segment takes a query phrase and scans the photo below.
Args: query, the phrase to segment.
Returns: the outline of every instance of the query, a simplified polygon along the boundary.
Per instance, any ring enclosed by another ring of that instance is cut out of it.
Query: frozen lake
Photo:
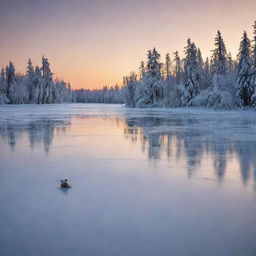
[[[13,105],[0,107],[0,256],[55,256],[60,255],[71,256],[132,256],[209,255],[256,256],[256,111],[223,111],[184,109],[127,109],[120,105],[80,104],[64,104],[62,105]],[[59,184],[62,178],[68,178],[73,188],[67,191],[61,190]]]

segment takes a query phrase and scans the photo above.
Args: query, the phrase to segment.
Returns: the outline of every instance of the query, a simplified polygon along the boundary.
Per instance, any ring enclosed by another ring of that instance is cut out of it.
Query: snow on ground
[[[255,188],[256,174],[256,111],[217,111],[191,108],[169,109],[128,109],[120,105],[82,104],[64,104],[60,105],[14,105],[0,106],[0,255],[6,256],[23,255],[133,255],[255,255],[256,215]],[[59,189],[60,179],[68,178],[72,186],[70,190]]]

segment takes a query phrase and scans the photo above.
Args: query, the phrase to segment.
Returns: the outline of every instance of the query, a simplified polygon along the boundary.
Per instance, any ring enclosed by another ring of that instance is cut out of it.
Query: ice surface
[[[65,104],[60,105],[12,105],[0,106],[0,256],[61,255],[67,256],[94,255],[164,256],[175,255],[256,255],[256,197],[256,111],[218,111],[198,109],[128,109],[120,105],[82,104]],[[68,190],[59,189],[60,179],[68,178],[72,188]]]

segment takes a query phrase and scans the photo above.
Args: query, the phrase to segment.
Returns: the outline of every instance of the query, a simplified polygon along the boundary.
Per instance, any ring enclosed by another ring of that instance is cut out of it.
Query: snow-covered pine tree
[[[160,100],[163,98],[163,94],[162,81],[161,71],[162,63],[160,63],[160,55],[156,50],[154,47],[153,50],[149,50],[148,53],[147,67],[147,71],[144,78],[143,77],[144,91],[144,95],[143,104],[155,104]]]
[[[253,41],[252,56],[253,63],[255,68],[256,68],[256,20],[253,26],[254,30],[253,35],[254,33]]]
[[[28,99],[29,93],[28,95],[28,90],[26,85],[26,81],[24,78],[24,76],[16,75],[14,66],[12,62],[10,62],[8,67],[6,70],[6,75],[7,85],[9,89],[9,94],[8,94],[10,102],[13,104],[24,104],[29,103]]]
[[[171,59],[169,53],[167,53],[165,57],[165,67],[166,79],[168,80],[170,78],[171,74]]]
[[[175,51],[174,54],[174,64],[175,62],[174,73],[175,79],[177,84],[179,84],[181,79],[183,70],[182,69],[182,64],[181,60],[179,56],[179,52],[177,51]]]
[[[130,76],[124,78],[126,86],[124,88],[124,101],[126,106],[129,107],[135,107],[136,105],[135,97],[136,91],[136,87],[138,82],[137,80],[137,76],[133,71],[130,75]]]
[[[29,102],[31,103],[35,103],[33,102],[32,102],[33,94],[32,96],[34,84],[34,78],[35,72],[34,74],[34,69],[31,59],[29,58],[28,60],[26,72],[26,77],[27,87],[29,94]]]
[[[228,71],[229,72],[233,72],[235,68],[235,61],[233,60],[231,52],[229,50],[229,53],[227,55]]]
[[[1,69],[0,80],[0,104],[5,104],[9,102],[8,98],[7,97],[7,86],[5,76],[5,72],[3,68]]]
[[[200,84],[200,89],[203,89],[201,90],[208,88],[211,84],[211,77],[210,66],[209,59],[207,56],[206,60],[203,65],[202,80]]]
[[[212,86],[204,92],[206,92],[204,99],[208,99],[205,102],[208,107],[219,108],[231,108],[237,105],[237,98],[235,95],[233,86],[234,82],[234,77],[232,72],[229,72],[229,68],[228,63],[226,47],[221,34],[218,30],[215,40],[215,48],[212,55],[210,62],[211,75],[212,79]]]
[[[197,51],[197,57],[196,55],[197,61],[198,69],[201,73],[202,72],[204,63],[202,56],[202,54],[200,48],[198,48]]]
[[[185,89],[186,90],[186,94],[184,98],[185,101],[189,101],[199,93],[199,79],[198,68],[197,49],[194,43],[193,42],[192,44],[190,39],[187,40],[187,45],[185,48],[184,70],[183,80]]]
[[[44,94],[43,85],[41,81],[42,80],[41,71],[39,67],[37,66],[36,65],[35,69],[33,82],[32,93],[31,92],[32,96],[31,103],[42,104],[43,102],[43,96]]]
[[[205,62],[204,65],[204,71],[208,76],[210,73],[210,66],[209,57],[207,57]]]
[[[39,103],[42,103],[47,104],[52,103],[54,102],[53,95],[53,81],[52,76],[53,74],[50,69],[50,65],[48,61],[48,59],[43,56],[42,57],[42,68],[41,66],[42,77],[41,81],[43,90],[43,95],[42,102]]]
[[[54,103],[59,103],[70,102],[70,98],[69,91],[67,83],[66,83],[62,80],[55,79],[55,84],[53,89],[53,93]]]
[[[222,75],[226,75],[228,70],[227,55],[226,47],[221,34],[219,30],[215,38],[215,49],[213,50],[212,63],[212,72],[215,74]]]
[[[238,54],[238,64],[236,70],[236,77],[237,81],[236,86],[236,90],[237,94],[239,97],[243,106],[248,106],[252,105],[252,94],[253,96],[255,90],[255,86],[253,77],[255,73],[255,69],[251,60],[250,51],[251,47],[250,40],[248,37],[246,32],[244,31],[242,39],[240,43],[239,53]]]
[[[16,83],[15,70],[15,68],[12,62],[10,61],[8,66],[6,66],[5,73],[7,87],[6,90],[7,97],[8,97],[11,103],[12,103],[11,97],[10,93],[11,95],[10,89],[12,85]]]
[[[142,80],[146,73],[146,70],[145,66],[144,61],[142,61],[140,62],[139,71],[139,76],[140,80]]]
[[[204,88],[205,79],[204,68],[204,62],[202,56],[202,54],[200,48],[197,48],[197,76],[199,84],[199,88],[202,89]]]
[[[254,30],[253,32],[254,36],[253,38],[252,53],[252,60],[254,67],[254,71],[252,79],[253,83],[255,87],[255,90],[251,100],[253,106],[256,107],[256,21],[255,21],[253,26]]]
[[[26,76],[28,77],[32,77],[34,74],[34,69],[31,59],[29,58],[28,60],[26,72]]]
[[[213,85],[209,95],[208,102],[207,106],[213,106],[214,108],[218,108],[223,106],[227,106],[226,102],[226,98],[232,98],[227,96],[228,94],[229,93],[225,90],[228,88],[221,88],[225,83],[228,70],[227,51],[221,34],[219,30],[215,38],[215,49],[213,50],[213,54],[211,58],[211,65],[212,81],[212,85]]]

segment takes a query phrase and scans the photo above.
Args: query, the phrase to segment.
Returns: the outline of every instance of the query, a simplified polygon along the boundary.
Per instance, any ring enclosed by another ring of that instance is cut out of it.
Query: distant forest
[[[124,103],[128,107],[198,107],[227,108],[256,107],[256,20],[253,26],[253,38],[249,39],[245,30],[242,36],[238,53],[236,57],[232,58],[231,53],[227,51],[225,44],[220,31],[217,32],[211,58],[203,59],[200,49],[188,38],[184,51],[185,55],[181,60],[178,50],[174,53],[172,58],[169,53],[166,54],[163,62],[161,62],[161,56],[155,48],[147,52],[147,61],[140,62],[138,73],[132,71],[129,76],[123,77],[123,86],[104,87],[98,90],[72,90],[69,83],[53,78],[48,59],[42,56],[42,67],[34,66],[29,58],[25,75],[16,74],[12,61],[6,68],[2,68],[0,76],[0,104],[43,104],[73,102],[96,103]]]

